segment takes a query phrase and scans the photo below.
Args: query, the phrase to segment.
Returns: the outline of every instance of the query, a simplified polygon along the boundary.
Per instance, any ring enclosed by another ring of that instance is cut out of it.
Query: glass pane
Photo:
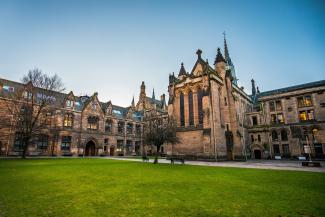
[[[273,101],[269,103],[270,111],[275,111],[275,103]]]
[[[311,96],[305,96],[304,101],[305,106],[311,106],[312,105],[312,101]]]

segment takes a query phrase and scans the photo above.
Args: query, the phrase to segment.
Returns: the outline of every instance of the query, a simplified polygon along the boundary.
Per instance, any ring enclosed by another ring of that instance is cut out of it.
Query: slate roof
[[[278,94],[295,91],[303,89],[317,87],[321,86],[325,86],[325,80],[321,80],[319,81],[311,82],[303,84],[292,86],[284,88],[277,89],[268,91],[262,92],[259,94],[258,95],[259,98],[262,97]]]
[[[75,111],[82,111],[85,105],[86,105],[90,102],[89,101],[93,99],[93,98],[94,97],[85,95],[86,96],[75,96]],[[54,106],[60,108],[64,106],[64,101],[68,95],[69,94],[52,91],[49,91],[52,93],[48,95],[55,97],[55,102]],[[129,109],[132,109],[129,107],[123,107],[115,105],[112,105],[113,115],[121,119],[125,119],[128,113]],[[0,84],[7,87],[13,88],[14,91],[24,88],[24,84],[21,83],[0,78]],[[133,118],[136,120],[141,121],[143,114],[140,112],[135,112],[137,111],[133,112]],[[110,101],[106,103],[100,101],[100,106],[105,114],[108,106],[111,102]],[[0,90],[0,97],[8,97],[10,92],[6,90],[2,90],[1,92]],[[159,101],[148,97],[151,101],[152,102],[157,104],[162,103]],[[39,89],[40,93],[41,92],[45,90]]]

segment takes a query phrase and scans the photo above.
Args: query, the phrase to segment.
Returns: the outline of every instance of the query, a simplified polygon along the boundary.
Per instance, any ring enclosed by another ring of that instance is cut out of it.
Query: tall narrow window
[[[198,90],[198,112],[199,120],[199,124],[203,124],[203,107],[202,102],[203,94],[202,90]]]
[[[61,143],[61,150],[65,151],[69,151],[70,150],[71,142],[71,136],[62,136]]]
[[[181,126],[185,126],[185,122],[184,109],[184,97],[183,93],[181,93],[180,98],[180,122]]]
[[[118,133],[124,133],[124,122],[120,121],[118,123]]]
[[[73,115],[70,113],[68,113],[64,115],[64,119],[63,126],[66,127],[72,127],[73,125]]]
[[[16,131],[15,138],[14,149],[17,150],[22,150],[23,148],[23,133],[17,132]]]
[[[48,135],[40,134],[42,135],[39,135],[37,144],[37,148],[41,150],[46,150],[48,147]]]
[[[105,125],[105,131],[108,132],[112,132],[112,120],[106,120]]]
[[[288,136],[287,131],[283,129],[282,131],[281,129],[281,140],[284,141],[288,141]]]
[[[277,141],[278,139],[278,135],[276,131],[274,129],[271,134],[272,135],[272,139],[273,141]]]
[[[190,126],[194,126],[194,121],[193,106],[193,93],[190,91],[188,94],[189,111],[189,124]]]

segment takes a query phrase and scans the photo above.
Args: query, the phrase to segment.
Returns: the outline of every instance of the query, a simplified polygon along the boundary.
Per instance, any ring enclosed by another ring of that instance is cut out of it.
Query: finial
[[[202,50],[198,49],[196,53],[198,56],[198,58],[201,58]]]
[[[254,79],[251,79],[252,87],[252,95],[255,96],[256,94],[256,90],[255,83]]]

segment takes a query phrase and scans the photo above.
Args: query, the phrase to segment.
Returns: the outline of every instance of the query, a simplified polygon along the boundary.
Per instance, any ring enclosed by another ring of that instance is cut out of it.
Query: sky
[[[235,65],[239,86],[244,86],[246,93],[251,94],[251,85],[250,80],[254,78],[261,91],[270,90],[325,79],[325,1],[307,0],[272,0],[248,1],[233,0],[220,1],[178,0],[146,1],[134,0],[126,1],[66,0],[40,1],[30,0],[0,0],[0,78],[18,81],[31,69],[38,68],[49,74],[58,74],[62,79],[67,93],[71,90],[77,95],[91,94],[98,92],[99,99],[104,102],[111,100],[114,105],[129,106],[133,96],[138,99],[141,82],[145,81],[147,95],[151,96],[154,87],[157,99],[164,92],[167,96],[168,75],[173,72],[177,75],[182,61],[187,71],[191,70],[197,58],[195,52],[199,47],[203,52],[202,57],[213,64],[218,46],[223,50],[223,34],[225,30],[231,59]]]

